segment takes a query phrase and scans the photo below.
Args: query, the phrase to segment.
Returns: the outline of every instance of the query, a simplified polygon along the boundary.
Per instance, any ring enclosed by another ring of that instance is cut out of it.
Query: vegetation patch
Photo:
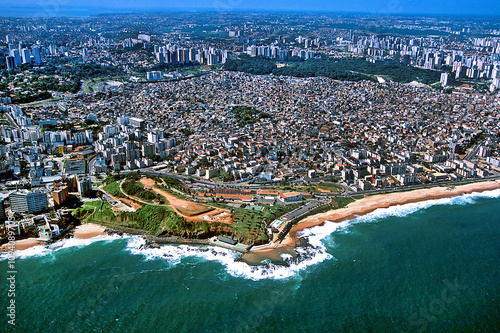
[[[118,182],[113,182],[108,184],[103,187],[104,191],[116,197],[125,198],[127,197],[120,191],[119,184]]]
[[[269,74],[300,77],[317,77],[321,76],[344,81],[355,81],[366,80],[377,81],[376,76],[390,77],[394,81],[402,83],[407,83],[412,81],[416,81],[428,84],[439,82],[441,73],[440,71],[435,71],[418,68],[406,65],[397,60],[391,60],[373,63],[367,61],[363,58],[319,59],[313,59],[302,61],[297,61],[289,62],[286,66],[278,68],[276,65],[277,60],[263,57],[245,57],[240,60],[229,60],[223,67],[229,71],[239,71],[254,74]]]
[[[267,243],[268,237],[266,230],[268,224],[285,214],[303,205],[305,203],[296,203],[288,205],[277,205],[273,206],[265,205],[263,211],[245,209],[245,204],[238,208],[229,207],[216,202],[215,206],[226,208],[231,208],[234,216],[234,221],[230,226],[235,234],[239,241],[249,245],[252,244],[257,245]]]
[[[74,217],[86,222],[99,224],[109,227],[123,227],[147,231],[151,235],[161,235],[189,237],[196,237],[209,231],[210,228],[207,222],[195,223],[187,222],[170,208],[164,206],[146,205],[142,207],[135,212],[114,212],[111,206],[107,202],[103,201],[101,210],[101,201],[97,201],[88,204],[72,212]],[[89,215],[90,209],[94,212]]]
[[[150,189],[146,189],[142,184],[136,181],[130,180],[132,181],[126,181],[122,183],[122,188],[125,193],[131,196],[133,196],[150,203],[169,204],[165,197],[156,193]]]
[[[345,207],[350,203],[355,201],[355,199],[351,197],[335,197],[331,200],[336,204],[336,208],[341,208]]]
[[[257,122],[261,119],[268,118],[272,117],[267,113],[248,106],[238,106],[233,108],[232,113],[233,113],[238,124],[241,128],[247,124],[252,124]]]

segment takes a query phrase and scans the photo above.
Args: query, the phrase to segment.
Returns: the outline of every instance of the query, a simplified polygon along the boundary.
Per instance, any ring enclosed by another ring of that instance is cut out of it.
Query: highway
[[[320,197],[332,197],[345,196],[349,197],[361,195],[368,195],[388,193],[402,191],[421,189],[429,188],[439,186],[447,186],[459,184],[459,185],[477,182],[500,179],[500,174],[497,173],[491,177],[464,179],[466,180],[458,180],[440,181],[427,184],[420,184],[379,189],[354,192],[350,190],[346,184],[340,183],[334,183],[344,189],[341,193],[316,193],[315,196]],[[129,170],[121,172],[123,173],[127,173],[140,171],[141,174],[149,175],[166,176],[177,179],[189,184],[196,185],[207,188],[223,187],[227,187],[247,189],[259,189],[265,186],[274,185],[276,184],[252,184],[225,182],[216,182],[192,177],[164,171],[156,171],[148,168],[137,170]],[[303,183],[303,180],[298,180],[291,183]]]
[[[5,112],[4,114],[9,122],[10,122],[12,126],[16,128],[20,128],[20,127],[17,123],[12,117],[9,112]]]

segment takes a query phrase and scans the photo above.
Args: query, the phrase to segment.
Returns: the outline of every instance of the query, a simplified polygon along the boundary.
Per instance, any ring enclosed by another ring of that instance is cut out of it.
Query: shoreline
[[[88,239],[93,238],[99,236],[108,235],[105,227],[96,224],[88,223],[79,225],[72,229],[73,235],[71,238],[82,239]],[[37,246],[43,246],[50,243],[48,241],[44,241],[39,238],[30,237],[30,238],[23,239],[15,241],[15,251],[21,251]],[[8,242],[0,247],[0,253],[9,251]],[[63,237],[55,239],[57,240],[65,238]]]
[[[280,261],[280,253],[293,253],[296,246],[300,246],[300,232],[305,229],[323,225],[326,221],[339,223],[371,213],[377,209],[444,198],[454,197],[475,192],[481,192],[500,189],[500,180],[474,183],[452,187],[436,187],[403,192],[395,192],[370,196],[352,202],[343,208],[336,209],[306,217],[293,227],[281,243],[271,243],[259,246],[259,249],[249,251],[243,254],[241,259],[250,264],[254,264],[263,260],[268,259]],[[73,233],[71,238],[82,239],[88,239],[105,235],[128,233],[132,230],[123,230],[111,228],[91,223],[86,223],[75,227],[69,232]],[[220,246],[217,244],[213,244],[207,240],[188,240],[171,237],[163,239],[146,235],[140,231],[130,233],[144,238],[149,244],[172,244],[207,245]],[[20,251],[36,246],[48,244],[38,238],[29,238],[16,241],[15,250]],[[0,247],[0,252],[9,251],[8,242]]]
[[[299,232],[305,229],[323,225],[326,221],[339,223],[359,217],[370,213],[380,208],[389,208],[389,207],[438,199],[445,198],[455,197],[476,192],[481,192],[500,189],[500,181],[487,181],[483,182],[473,183],[450,188],[451,187],[436,187],[404,192],[395,192],[370,196],[354,201],[343,208],[331,210],[327,212],[317,214],[307,217],[296,224],[280,244],[271,243],[266,246],[249,252],[263,256],[270,253],[273,257],[281,249],[286,251],[291,248],[295,247],[300,237]]]

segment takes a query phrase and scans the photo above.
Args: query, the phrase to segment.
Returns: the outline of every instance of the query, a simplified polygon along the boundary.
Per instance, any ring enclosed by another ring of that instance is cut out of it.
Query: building
[[[54,199],[54,206],[59,206],[63,205],[66,200],[67,200],[69,191],[68,190],[68,186],[62,183],[55,183],[54,181],[54,189],[52,193],[53,201]]]
[[[21,58],[21,57],[20,53],[18,49],[14,49],[10,51],[10,54],[13,58],[14,56],[14,61],[16,66],[22,63]]]
[[[86,169],[87,163],[86,159],[68,159],[65,163],[65,172],[68,174],[86,174]]]
[[[130,117],[129,120],[129,124],[133,127],[140,128],[138,129],[143,129],[145,124],[145,120],[143,119],[138,118],[134,117]]]
[[[6,62],[7,70],[11,71],[15,69],[16,65],[15,62],[15,58],[12,56],[8,56],[4,59],[6,59]]]
[[[205,175],[205,179],[210,179],[214,177],[218,174],[218,169],[207,169]]]
[[[302,195],[300,192],[287,192],[283,193],[280,193],[278,199],[284,202],[288,202],[301,201],[303,200]]]
[[[442,73],[441,75],[440,82],[443,87],[447,86],[448,85],[449,85],[450,78],[450,74],[448,73]]]
[[[148,156],[154,155],[155,151],[155,146],[151,143],[143,143],[142,146],[142,155],[147,157]]]
[[[59,226],[55,223],[50,223],[50,220],[46,217],[48,216],[44,215],[40,217],[39,216],[31,218],[34,225],[36,225],[39,232],[39,238],[43,240],[49,240],[60,235],[60,231]]]
[[[41,54],[40,49],[39,47],[33,47],[32,50],[33,55],[34,59],[34,63],[36,64],[40,64],[42,62],[41,58]]]
[[[30,50],[26,48],[23,48],[21,51],[22,62],[23,64],[27,63],[31,63],[31,59]]]
[[[92,190],[92,183],[90,178],[86,177],[77,177],[77,184],[78,192],[80,196],[85,196],[91,192]]]
[[[88,150],[84,150],[77,153],[77,158],[80,159],[85,159],[89,157],[94,154],[95,154],[94,150],[90,149],[86,149]]]
[[[10,194],[9,199],[11,204],[11,208],[12,212],[17,213],[34,213],[42,211],[48,209],[48,204],[47,195],[38,191],[32,192],[25,190],[19,190],[21,191],[14,192]]]
[[[6,218],[4,203],[4,198],[1,198],[0,201],[0,221],[4,221]]]
[[[152,72],[147,72],[147,80],[160,80],[162,79],[162,75],[161,71],[150,71]]]

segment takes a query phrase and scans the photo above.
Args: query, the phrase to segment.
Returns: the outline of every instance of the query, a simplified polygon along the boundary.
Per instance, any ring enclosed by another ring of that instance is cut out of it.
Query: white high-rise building
[[[57,53],[57,48],[55,44],[51,44],[49,47],[49,51],[51,55],[56,55]]]
[[[9,199],[11,204],[11,208],[12,212],[16,213],[34,213],[42,211],[48,208],[48,204],[47,195],[38,191],[34,192],[30,192],[26,190],[19,190],[21,191],[14,192],[10,194]]]
[[[21,51],[22,62],[23,64],[27,63],[31,63],[31,57],[30,50],[26,48],[23,48]]]
[[[16,48],[10,51],[10,55],[14,57],[15,66],[21,64],[21,58],[19,50]]]
[[[441,75],[440,82],[443,87],[447,86],[449,83],[449,73],[442,73]]]

